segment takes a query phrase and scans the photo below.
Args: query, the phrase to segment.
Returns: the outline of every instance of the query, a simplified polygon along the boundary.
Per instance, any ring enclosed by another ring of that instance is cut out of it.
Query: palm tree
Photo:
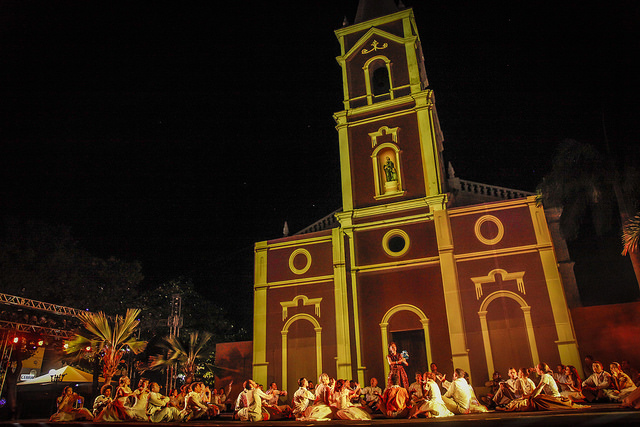
[[[640,212],[631,218],[624,224],[622,236],[623,238],[623,250],[622,255],[629,255],[633,265],[640,265],[640,251],[638,247],[640,239]],[[636,277],[637,280],[640,284],[640,269],[635,269]]]
[[[124,317],[117,315],[112,328],[106,315],[102,312],[96,313],[87,312],[79,313],[78,317],[86,331],[76,334],[75,338],[67,342],[66,353],[79,353],[85,351],[89,346],[102,362],[105,384],[110,384],[121,359],[130,350],[136,355],[146,348],[147,342],[139,340],[132,336],[139,323],[137,319],[140,309],[128,309]]]
[[[634,253],[638,254],[638,246],[640,239],[640,212],[633,217],[629,219],[623,227],[623,250],[622,255],[630,255]]]
[[[560,218],[560,228],[565,239],[572,240],[576,238],[585,215],[590,212],[595,229],[598,234],[605,232],[609,226],[613,207],[610,199],[606,196],[611,193],[606,178],[606,169],[601,156],[593,146],[580,143],[574,140],[565,140],[559,146],[556,154],[553,159],[551,172],[544,177],[538,189],[545,207],[559,207],[563,209]]]
[[[553,160],[551,172],[545,176],[538,188],[542,201],[546,207],[561,207],[560,228],[566,240],[572,240],[577,237],[585,216],[590,213],[596,233],[600,235],[610,229],[616,208],[622,224],[626,224],[630,216],[629,209],[636,200],[638,176],[634,168],[627,168],[620,174],[613,161],[611,154],[603,155],[592,145],[580,143],[574,140],[566,140],[561,143]],[[637,251],[630,251],[631,259],[637,281],[640,286],[640,264]]]
[[[207,357],[209,353],[205,351],[206,345],[213,336],[209,333],[205,332],[200,335],[198,332],[192,332],[189,336],[188,346],[186,346],[175,336],[165,337],[161,346],[168,350],[166,359],[163,355],[157,355],[150,366],[153,368],[158,368],[174,366],[180,369],[185,376],[185,383],[189,384],[193,381],[198,365],[198,361]]]

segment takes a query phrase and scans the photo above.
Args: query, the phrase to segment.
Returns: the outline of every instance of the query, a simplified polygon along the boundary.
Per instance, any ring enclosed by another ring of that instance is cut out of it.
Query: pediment
[[[418,38],[415,36],[404,38],[400,37],[375,27],[372,27],[364,34],[360,38],[345,55],[338,57],[338,61],[343,61],[359,52],[364,52],[375,51],[379,49],[381,50],[385,43],[393,42],[402,45],[408,42],[413,42]]]

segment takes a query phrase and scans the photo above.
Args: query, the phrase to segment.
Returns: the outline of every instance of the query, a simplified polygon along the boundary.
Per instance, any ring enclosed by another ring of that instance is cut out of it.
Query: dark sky
[[[286,219],[293,233],[341,206],[338,147],[332,114],[342,108],[341,73],[335,59],[340,49],[332,30],[339,28],[345,15],[353,22],[358,0],[286,2],[146,2],[40,2],[4,1],[0,5],[0,214],[69,225],[75,237],[95,255],[141,261],[149,283],[187,274],[216,289],[232,282],[230,275],[252,281],[251,248],[254,242],[280,236]],[[614,151],[639,146],[638,68],[640,3],[633,1],[590,2],[578,1],[506,1],[405,0],[403,4],[414,8],[426,61],[426,67],[445,138],[445,155],[461,178],[531,191],[548,171],[554,148],[565,137],[603,146],[603,116]]]

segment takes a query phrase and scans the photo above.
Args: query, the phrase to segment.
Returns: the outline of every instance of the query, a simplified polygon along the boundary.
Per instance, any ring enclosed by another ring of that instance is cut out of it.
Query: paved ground
[[[640,426],[640,411],[633,411],[621,408],[617,405],[607,404],[602,404],[582,409],[561,411],[512,413],[494,412],[483,414],[464,415],[441,419],[395,420],[383,419],[376,419],[369,421],[353,421],[301,422],[285,420],[260,422],[261,426],[280,426],[341,425],[367,425],[378,427],[402,424],[407,425],[433,424],[442,427],[539,427],[567,426],[576,427],[617,426]],[[225,413],[222,417],[208,421],[193,421],[188,423],[189,426],[246,426],[251,424],[231,420]],[[36,420],[0,421],[1,425],[7,425],[31,427],[53,425],[45,419]],[[121,427],[126,425],[149,426],[158,424],[140,423],[101,423],[96,425]],[[79,427],[95,425],[87,422],[56,423],[60,425]]]

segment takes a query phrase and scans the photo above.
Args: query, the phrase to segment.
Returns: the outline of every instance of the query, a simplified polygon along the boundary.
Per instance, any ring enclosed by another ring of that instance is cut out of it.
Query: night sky
[[[341,73],[335,58],[340,52],[333,30],[341,27],[344,15],[353,22],[358,0],[322,1],[288,2],[160,2],[45,2],[3,1],[0,5],[0,216],[14,216],[70,226],[75,237],[94,255],[141,262],[149,286],[184,274],[214,293],[240,281],[252,286],[252,244],[257,241],[280,237],[285,219],[294,233],[341,206],[338,148],[332,113],[342,109]],[[590,2],[405,0],[404,5],[414,8],[426,61],[426,68],[445,138],[445,157],[463,179],[532,191],[546,173],[558,141],[568,137],[603,148],[603,120],[615,153],[636,156],[640,139],[639,72],[638,68],[640,3],[633,1]]]

